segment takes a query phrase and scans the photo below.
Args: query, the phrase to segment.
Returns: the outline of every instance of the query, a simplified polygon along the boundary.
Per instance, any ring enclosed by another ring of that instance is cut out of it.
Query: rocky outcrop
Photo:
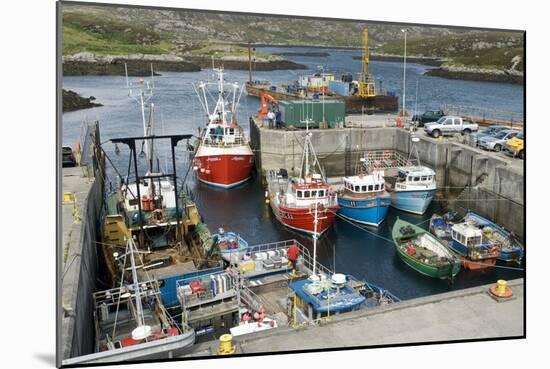
[[[98,103],[93,102],[95,99],[94,95],[87,98],[81,96],[75,92],[70,90],[62,90],[62,111],[67,112],[90,108],[99,106],[103,105]]]
[[[256,71],[290,70],[301,69],[306,69],[308,68],[304,65],[287,60],[279,56],[271,55],[266,58],[256,58],[252,65],[252,69]],[[223,65],[224,69],[241,70],[249,70],[248,56],[225,56],[215,59],[215,65]],[[210,56],[191,56],[187,58],[193,63],[205,68],[212,68],[212,60]]]
[[[197,65],[189,62],[178,56],[169,54],[161,55],[138,54],[122,55],[98,55],[87,52],[83,52],[77,54],[63,57],[63,76],[88,75],[125,75],[125,63],[127,66],[129,76],[147,76],[151,74],[151,63],[155,72],[160,71],[174,71],[179,72],[200,71],[201,68]]]
[[[505,70],[466,67],[450,66],[445,66],[445,65],[440,68],[431,69],[425,72],[425,75],[440,77],[450,79],[481,81],[506,83],[523,84],[524,78],[523,73],[513,69]]]

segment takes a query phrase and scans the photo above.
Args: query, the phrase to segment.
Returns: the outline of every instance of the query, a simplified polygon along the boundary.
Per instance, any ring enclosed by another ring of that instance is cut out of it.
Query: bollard
[[[63,197],[63,202],[68,203],[69,203],[73,202],[72,197],[72,193],[70,192],[64,192]]]
[[[507,286],[507,282],[504,280],[497,280],[496,284],[494,285],[490,288],[489,292],[492,296],[493,297],[499,300],[501,300],[509,298],[513,295],[512,289],[511,288]]]
[[[220,345],[217,351],[218,355],[229,355],[235,353],[236,349],[237,348],[233,345],[232,344],[232,335],[228,334],[223,334],[225,335],[220,336],[219,341],[220,339]]]

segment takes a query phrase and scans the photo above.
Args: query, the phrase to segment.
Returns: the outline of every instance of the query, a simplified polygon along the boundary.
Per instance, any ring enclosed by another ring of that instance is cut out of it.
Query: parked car
[[[477,132],[479,127],[477,123],[475,123],[465,120],[461,117],[455,116],[442,116],[437,122],[427,123],[424,126],[425,132],[435,138],[444,135],[452,135],[456,133],[469,134],[473,132]]]
[[[479,147],[487,150],[496,151],[501,151],[508,140],[516,136],[520,131],[515,130],[511,129],[499,130],[495,135],[487,135],[479,139],[477,143]]]
[[[431,122],[435,122],[445,115],[443,111],[441,110],[428,110],[419,116],[418,114],[413,116],[412,121],[418,127],[423,127],[425,123]]]
[[[72,167],[76,165],[76,160],[72,150],[71,147],[67,146],[63,146],[62,149],[62,167]]]
[[[525,157],[524,140],[524,133],[520,132],[514,137],[510,139],[505,143],[504,148],[504,152],[509,155],[514,157],[518,157],[522,159],[526,158]]]
[[[493,125],[483,130],[473,134],[472,140],[471,142],[477,146],[478,146],[478,141],[482,138],[488,136],[493,136],[497,134],[499,132],[506,129],[510,129],[511,128],[507,126],[497,125]]]

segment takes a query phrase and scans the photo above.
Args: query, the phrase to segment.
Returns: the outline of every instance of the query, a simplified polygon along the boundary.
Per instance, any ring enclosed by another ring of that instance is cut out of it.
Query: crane
[[[363,55],[362,62],[363,60],[361,75],[359,83],[359,95],[362,97],[371,97],[376,95],[375,88],[375,82],[371,80],[368,71],[369,60],[368,37],[368,30],[366,27],[363,32],[362,40],[363,48]]]
[[[262,91],[260,94],[261,104],[261,108],[257,114],[256,117],[260,119],[262,119],[266,117],[269,110],[268,111],[268,106],[267,104],[268,102],[274,105],[280,104],[279,103],[279,101],[270,95],[265,92]]]

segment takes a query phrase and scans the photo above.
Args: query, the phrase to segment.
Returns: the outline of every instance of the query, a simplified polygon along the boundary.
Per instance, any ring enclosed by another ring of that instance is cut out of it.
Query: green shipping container
[[[305,120],[310,118],[310,128],[318,128],[320,123],[323,119],[323,114],[325,120],[330,128],[336,127],[339,123],[344,121],[345,117],[345,104],[343,101],[329,100],[321,101],[323,100],[296,100],[292,101],[280,101],[279,108],[281,112],[281,121],[287,126],[294,126],[298,128],[306,128]]]

